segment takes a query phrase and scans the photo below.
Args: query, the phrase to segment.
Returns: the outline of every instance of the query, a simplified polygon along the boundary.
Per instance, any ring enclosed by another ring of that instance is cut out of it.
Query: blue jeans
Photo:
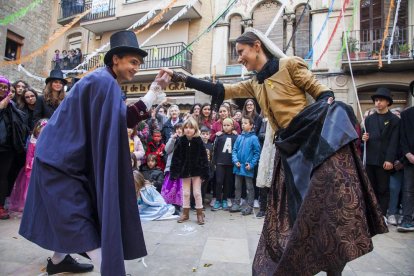
[[[394,215],[398,213],[398,206],[400,195],[400,194],[402,190],[404,179],[404,172],[405,171],[401,170],[391,174],[390,179],[389,188],[390,186],[390,198],[388,212],[389,215]]]

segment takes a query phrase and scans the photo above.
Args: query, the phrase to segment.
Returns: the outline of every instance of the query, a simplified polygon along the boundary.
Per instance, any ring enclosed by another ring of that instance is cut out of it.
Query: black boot
[[[48,258],[48,262],[46,268],[46,272],[50,275],[66,272],[75,273],[80,273],[89,272],[93,270],[94,266],[91,264],[81,264],[79,263],[69,255],[66,255],[64,259],[59,263],[54,265],[51,259],[52,258]]]

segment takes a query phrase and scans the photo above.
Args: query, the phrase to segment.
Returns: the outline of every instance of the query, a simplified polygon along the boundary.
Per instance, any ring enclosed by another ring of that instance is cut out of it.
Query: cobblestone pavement
[[[257,219],[252,216],[245,217],[238,213],[233,214],[223,211],[213,212],[206,210],[206,224],[202,226],[197,225],[195,213],[191,213],[191,222],[180,224],[174,221],[143,222],[143,228],[148,254],[143,260],[126,261],[126,270],[131,276],[140,275],[181,275],[212,275],[216,276],[225,275],[251,275],[251,265],[259,238],[263,223],[263,219]],[[395,226],[389,226],[390,232],[386,234],[374,237],[374,251],[362,257],[347,264],[343,273],[344,276],[362,275],[366,276],[397,275],[414,275],[414,233],[398,233]],[[14,217],[10,220],[0,221],[0,275],[32,276],[47,275],[42,271],[51,252],[43,249],[17,235],[20,217]],[[87,276],[100,275],[96,272],[81,274]],[[81,262],[87,262],[87,260],[77,255],[72,255],[79,258]],[[326,275],[322,271],[319,275]]]

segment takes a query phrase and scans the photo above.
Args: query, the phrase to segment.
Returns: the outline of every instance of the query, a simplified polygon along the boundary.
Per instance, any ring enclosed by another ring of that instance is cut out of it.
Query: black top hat
[[[50,75],[47,79],[46,77],[45,83],[47,84],[51,81],[55,80],[59,80],[63,82],[65,86],[67,83],[67,82],[64,78],[63,72],[59,69],[54,69],[50,71]]]
[[[391,96],[391,91],[388,89],[384,87],[379,87],[376,91],[371,97],[374,102],[376,98],[383,98],[388,100],[389,102],[388,106],[392,105],[393,104],[393,100]]]
[[[110,38],[110,44],[111,48],[106,54],[104,58],[104,62],[107,66],[111,62],[114,54],[122,53],[135,53],[144,58],[149,54],[147,52],[139,48],[137,37],[133,31],[120,31],[113,34]]]
[[[412,81],[409,86],[409,90],[412,96],[414,97],[414,81]]]

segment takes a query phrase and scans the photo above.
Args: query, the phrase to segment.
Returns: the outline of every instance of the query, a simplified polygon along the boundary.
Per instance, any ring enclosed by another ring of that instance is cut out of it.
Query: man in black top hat
[[[366,170],[381,208],[383,215],[386,216],[389,203],[390,194],[389,187],[390,170],[392,170],[399,142],[399,118],[389,111],[388,107],[392,105],[393,101],[390,90],[384,87],[381,87],[376,90],[375,94],[371,97],[375,105],[376,112],[365,119],[365,132],[362,137],[362,141],[366,141]]]
[[[46,270],[50,274],[65,272],[81,272],[90,271],[93,267],[77,263],[67,254],[86,252],[102,275],[125,275],[124,260],[135,259],[147,255],[136,201],[127,133],[127,127],[133,128],[140,120],[149,117],[148,110],[161,94],[169,80],[169,76],[158,74],[146,95],[137,102],[127,107],[122,99],[121,83],[132,80],[147,53],[140,48],[135,34],[130,31],[121,31],[112,35],[110,39],[111,48],[107,53],[104,60],[107,67],[96,70],[76,83],[49,121],[37,142],[36,152],[28,195],[19,233],[30,241],[55,252],[54,256],[48,262]]]
[[[400,130],[400,143],[401,149],[407,160],[404,164],[404,172],[403,201],[403,219],[401,223],[396,229],[400,232],[410,232],[414,231],[413,215],[414,211],[414,130],[414,107],[412,106],[401,113]],[[414,81],[412,81],[409,86],[410,92],[414,98]]]

